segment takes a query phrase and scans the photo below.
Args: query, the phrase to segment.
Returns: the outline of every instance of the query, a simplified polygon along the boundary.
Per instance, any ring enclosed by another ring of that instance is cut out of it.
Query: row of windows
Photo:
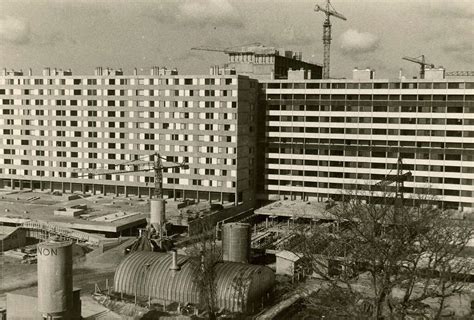
[[[42,160],[28,160],[22,159],[19,163],[23,166],[49,167],[49,172],[53,172],[50,168],[57,167],[64,168],[68,168],[79,169],[79,163],[77,162],[57,161],[59,162],[50,162]],[[209,175],[223,177],[235,177],[236,173],[236,170],[220,169],[198,168],[194,168],[193,174],[198,175]],[[100,166],[96,163],[89,163],[86,169],[91,169],[96,170],[96,169],[116,171],[123,171],[132,170],[132,166],[109,164]],[[164,168],[162,173],[168,174],[166,173],[190,175],[186,172],[181,172],[182,169],[178,168]],[[4,164],[9,165],[15,165],[13,159],[4,159]],[[184,163],[189,163],[189,157],[182,157]],[[72,171],[75,173],[79,173],[79,171]],[[146,182],[154,182],[152,180]],[[96,156],[91,158],[97,158]]]
[[[234,181],[208,180],[210,179],[193,179],[190,181],[185,181],[178,178],[165,178],[165,183],[170,184],[179,185],[186,186],[184,185],[203,186],[213,187],[230,188],[236,188],[236,182]],[[43,177],[48,176],[44,170],[22,170],[21,169],[22,173],[15,169],[5,169],[6,174],[13,175],[21,174],[27,176],[31,174],[38,177]],[[68,178],[78,178],[79,174],[74,172],[49,172],[49,177]],[[124,181],[124,176],[116,175],[104,175],[103,180],[107,180]],[[152,177],[138,177],[139,182],[153,183]],[[92,175],[89,179],[93,179]],[[0,170],[0,175],[2,172]]]
[[[65,158],[78,159],[76,158],[87,159],[97,159],[120,160],[126,160],[126,156],[130,154],[108,153],[100,153],[101,157],[99,159],[99,153],[95,152],[83,152],[79,153],[77,152],[55,151],[53,152],[49,152],[50,157]],[[237,163],[237,159],[228,157],[224,158],[204,157],[195,157],[196,164],[205,165],[216,165],[235,166]],[[47,153],[43,150],[36,150],[32,153],[27,150],[23,150],[23,155],[31,156],[31,153],[38,157],[45,157]],[[212,154],[227,155],[231,154],[236,150],[231,148],[225,148],[221,151],[219,147],[220,152],[213,150]],[[4,164],[10,164],[8,165],[18,164],[18,159],[16,163],[15,163],[14,159],[8,158],[4,158]],[[180,156],[178,161],[172,161],[175,162],[189,162],[189,157],[185,156]],[[15,155],[15,149],[9,153],[4,153],[7,155]],[[212,153],[202,150],[201,154],[206,154],[210,155]],[[21,151],[19,149],[16,155],[21,155]],[[23,165],[22,161],[30,161],[24,159],[19,161]],[[179,152],[182,154],[179,150],[174,152]],[[72,164],[71,167],[75,167]]]
[[[310,179],[314,177],[328,178],[347,179],[366,180],[370,180],[379,181],[384,179],[385,175],[365,173],[339,172],[315,171],[286,170],[269,169],[271,170],[267,170],[266,174],[271,175],[289,176],[298,177],[311,177]],[[472,186],[473,184],[473,179],[467,179],[444,177],[432,177],[420,176],[418,171],[416,176],[413,180],[420,183],[443,184],[448,184]],[[284,180],[286,178],[281,176],[280,179]]]
[[[371,188],[366,184],[335,183],[306,181],[277,180],[266,180],[267,185],[278,186],[283,186],[316,188],[326,189],[345,190],[368,190]],[[472,197],[472,192],[467,190],[456,190],[444,189],[430,188],[430,193],[435,196],[439,195],[452,196]],[[414,188],[409,187],[405,187],[404,190],[405,193],[414,193]],[[302,191],[297,189],[294,191]],[[324,196],[328,196],[325,193]]]
[[[126,107],[124,106],[133,107],[148,107],[171,108],[205,108],[228,109],[233,109],[237,108],[237,101],[173,101],[169,100],[151,101],[139,100],[135,101],[121,100],[54,100],[56,99],[48,100],[37,99],[29,100],[24,100],[4,99],[0,101],[0,106],[20,106],[24,107],[33,106],[41,106],[45,105],[52,106],[91,106]]]
[[[396,160],[391,163],[375,162],[372,163],[368,162],[350,162],[338,161],[318,160],[314,160],[274,158],[270,158],[265,161],[269,164],[291,165],[300,166],[328,166],[342,168],[342,167],[353,168],[359,167],[360,168],[387,169],[393,170],[396,169]],[[419,170],[439,172],[454,172],[473,173],[474,167],[445,166],[437,165],[430,165],[428,170],[428,165],[420,165]],[[404,169],[409,170],[415,170],[415,164],[404,164]],[[399,155],[398,153],[389,154],[387,158],[397,159]],[[357,153],[351,156],[369,157],[372,155],[368,152],[364,155],[358,155]],[[408,153],[402,153],[401,156],[405,159],[412,158]],[[442,156],[441,159],[434,158],[431,160],[443,160]],[[429,159],[427,158],[416,158],[419,159]],[[330,155],[329,153],[324,155]],[[471,160],[472,162],[472,155]]]
[[[340,82],[327,83],[315,82],[299,83],[281,82],[276,83],[266,83],[265,87],[269,89],[474,89],[474,82],[391,82],[387,83],[381,82],[367,82],[369,83],[351,82],[346,83]]]
[[[236,79],[230,78],[152,78],[133,78],[129,79],[123,78],[96,79],[48,78],[44,79],[14,78],[6,78],[0,79],[0,85],[78,85],[231,85],[236,83]]]
[[[188,97],[197,96],[219,96],[223,97],[227,96],[236,95],[236,90],[171,90],[167,89],[153,90],[123,90],[125,89],[117,90],[112,89],[104,90],[90,89],[86,90],[76,89],[71,90],[67,89],[59,89],[51,90],[41,89],[33,90],[29,89],[19,90],[20,89],[6,91],[6,89],[0,89],[0,95],[10,94],[11,95],[41,95],[52,96],[56,95],[95,96],[172,96],[190,96]]]
[[[363,157],[386,158],[397,158],[399,153],[398,152],[377,150],[377,151],[364,150],[324,149],[308,148],[296,147],[290,148],[292,147],[269,147],[265,149],[267,153],[279,153],[283,155],[297,154],[318,155],[327,155],[338,156],[357,157],[355,156]],[[401,154],[404,159],[424,159],[454,161],[474,161],[474,154],[464,153],[466,154],[452,153],[443,153],[443,149],[438,152],[408,152],[401,149]],[[291,164],[303,164],[303,160],[293,159]],[[307,166],[314,160],[307,160]]]
[[[336,112],[382,112],[397,113],[401,112],[420,113],[474,113],[474,106],[465,106],[462,104],[458,104],[439,106],[414,106],[410,104],[405,106],[397,105],[393,105],[389,106],[385,105],[376,105],[372,106],[370,102],[369,105],[324,105],[284,105],[286,104],[269,105],[267,110],[274,111],[293,111]]]
[[[267,137],[267,142],[270,143],[297,144],[297,145],[306,144],[310,145],[313,144],[317,144],[326,145],[326,148],[334,148],[339,149],[344,145],[350,146],[352,145],[366,147],[364,146],[373,147],[384,146],[395,147],[399,146],[404,147],[430,148],[435,149],[460,149],[455,152],[462,152],[462,149],[470,148],[474,148],[474,143],[444,142],[415,141],[411,140],[402,141],[392,140],[374,140],[352,139],[338,139],[316,138],[309,138],[273,137]]]
[[[422,136],[445,137],[474,137],[474,131],[434,130],[421,130],[399,129],[381,129],[359,128],[334,128],[312,127],[291,127],[271,126],[267,128],[270,133],[274,132],[289,133],[309,133],[332,134],[342,134],[365,135],[390,135],[413,136]]]
[[[355,168],[376,169],[391,170],[396,170],[396,164],[372,163],[362,162],[352,163],[337,161],[323,161],[311,160],[314,162],[318,162],[319,171],[312,170],[308,167],[304,168],[300,166],[300,170],[278,169],[266,169],[266,174],[274,174],[296,176],[321,177],[328,177],[362,179],[369,179],[367,178],[361,178],[360,175],[364,176],[369,174],[367,173],[341,172],[340,170],[333,172],[321,171],[322,167],[331,167],[340,169],[345,168]],[[447,166],[443,167],[443,166],[414,165],[404,164],[404,170],[416,170],[418,175],[420,171],[441,173],[444,172],[450,173],[463,171],[460,167]],[[472,185],[472,179],[462,179],[463,183],[462,184]],[[450,181],[459,181],[457,182],[451,182],[449,183],[460,184],[462,180],[458,178]],[[436,183],[433,181],[442,181],[436,176],[431,182]],[[468,171],[474,172],[474,168],[464,168]],[[380,180],[385,176],[381,175]],[[443,182],[435,182],[439,184]]]
[[[384,124],[389,123],[396,124],[400,123],[404,124],[435,125],[474,125],[474,119],[461,119],[457,118],[453,119],[439,118],[409,118],[365,117],[351,117],[307,116],[303,116],[274,115],[266,117],[268,121],[297,122],[325,122],[348,123],[380,123]]]
[[[267,94],[267,100],[301,100],[333,102],[342,102],[346,101],[348,102],[367,101],[388,102],[405,101],[432,102],[455,101],[474,101],[474,95],[465,95],[461,94],[453,95],[410,95],[406,94],[398,95],[390,95],[350,94],[345,95],[337,94]]]

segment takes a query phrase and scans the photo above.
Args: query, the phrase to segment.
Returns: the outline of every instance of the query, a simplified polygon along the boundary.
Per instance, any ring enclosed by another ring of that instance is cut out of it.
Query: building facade
[[[163,185],[166,197],[193,198],[237,203],[254,199],[255,116],[257,105],[258,82],[247,77],[235,75],[197,76],[181,76],[163,69],[152,68],[150,75],[123,75],[123,71],[97,68],[94,76],[75,76],[69,71],[52,71],[46,68],[41,76],[25,75],[21,72],[4,71],[0,79],[0,187],[45,189],[50,190],[150,195],[154,184],[154,171],[116,174],[93,175],[94,172],[136,170],[135,161],[151,161],[155,152],[166,158],[165,167],[168,163],[188,163],[189,169],[165,169]]]
[[[189,169],[170,169],[164,173],[165,197],[195,198],[238,203],[245,201],[293,198],[326,200],[337,199],[347,192],[373,193],[379,197],[394,190],[389,183],[383,190],[374,185],[397,173],[397,160],[401,158],[404,171],[413,173],[404,184],[404,196],[409,197],[430,192],[441,207],[472,211],[474,206],[474,81],[470,78],[446,78],[443,73],[433,69],[434,75],[422,80],[410,79],[385,80],[375,79],[372,70],[359,70],[352,80],[324,80],[310,79],[315,75],[302,70],[288,70],[288,79],[251,79],[247,76],[217,73],[209,76],[184,76],[153,67],[150,75],[125,75],[120,71],[99,69],[94,76],[75,76],[68,72],[46,72],[41,76],[24,75],[20,72],[5,72],[0,79],[0,129],[2,133],[0,148],[0,187],[47,189],[54,190],[149,195],[153,188],[153,172],[142,172],[81,177],[85,169],[128,170],[130,162],[147,158],[150,154],[159,153],[171,163],[188,163]]]
[[[404,172],[411,171],[412,175],[404,184],[405,197],[412,197],[416,194],[432,193],[440,206],[469,211],[474,210],[474,83],[472,79],[406,80],[376,80],[358,73],[357,80],[267,80],[261,82],[262,92],[260,102],[265,111],[260,121],[265,128],[260,134],[260,151],[264,153],[264,160],[258,167],[264,171],[264,177],[258,187],[260,199],[309,198],[324,200],[329,198],[338,199],[347,192],[374,192],[382,197],[384,191],[373,185],[397,173],[397,158],[402,158]]]

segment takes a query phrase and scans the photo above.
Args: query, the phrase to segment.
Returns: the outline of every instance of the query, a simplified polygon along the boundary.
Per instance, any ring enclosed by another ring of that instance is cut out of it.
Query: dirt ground
[[[124,256],[123,252],[125,246],[129,245],[131,241],[126,241],[120,245],[99,255],[94,255],[89,259],[79,259],[79,262],[73,264],[73,279],[74,287],[81,288],[81,296],[90,295],[94,292],[96,283],[101,290],[105,290],[107,279],[109,287],[113,285],[113,280],[115,269]],[[4,256],[0,256],[0,307],[6,308],[6,293],[12,291],[23,288],[33,287],[37,285],[37,264],[22,264],[19,259]]]

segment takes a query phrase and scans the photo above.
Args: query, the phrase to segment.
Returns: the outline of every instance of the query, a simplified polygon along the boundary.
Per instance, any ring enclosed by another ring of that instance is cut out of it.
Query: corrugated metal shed
[[[172,262],[172,254],[152,252],[135,252],[126,257],[117,268],[114,278],[114,291],[121,293],[154,298],[168,302],[175,302],[199,304],[199,290],[195,280],[196,264],[192,263],[189,257],[178,255],[177,260],[181,270],[175,271],[170,269]],[[274,272],[267,267],[231,262],[221,262],[216,267],[217,298],[218,308],[234,312],[253,312],[258,309],[271,291],[275,280]]]

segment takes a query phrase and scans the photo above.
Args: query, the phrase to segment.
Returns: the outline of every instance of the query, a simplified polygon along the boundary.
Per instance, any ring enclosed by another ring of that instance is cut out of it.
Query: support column
[[[30,180],[30,185],[32,192],[34,190],[33,181],[34,180]]]
[[[40,190],[43,191],[44,189],[43,181],[40,181]]]
[[[19,184],[20,190],[23,190],[23,181],[21,180],[19,180]]]
[[[65,191],[64,182],[61,182],[61,190],[63,194]]]
[[[196,191],[196,202],[199,202],[200,198],[199,200],[199,191]]]
[[[138,196],[139,200],[141,197],[140,187],[138,186],[137,188],[138,192],[137,190],[138,194]]]
[[[85,194],[85,185],[86,184],[82,183],[82,194]]]
[[[94,184],[92,184],[92,189],[93,195],[96,195],[96,185]]]
[[[208,201],[210,204],[212,199],[211,198],[211,191],[209,191],[208,197]]]
[[[224,199],[223,192],[221,192],[220,195],[220,201],[222,205],[224,201]]]
[[[126,184],[124,188],[125,197],[127,198],[128,196],[128,189]]]
[[[102,192],[105,197],[106,193],[106,185],[104,184],[102,185],[103,189],[103,192]]]
[[[115,195],[118,197],[119,196],[118,187],[119,186],[115,185]]]
[[[176,200],[176,190],[177,189],[173,188],[173,198],[175,202]]]
[[[151,199],[152,195],[152,188],[148,188],[149,193],[148,191],[149,195],[149,199]]]

